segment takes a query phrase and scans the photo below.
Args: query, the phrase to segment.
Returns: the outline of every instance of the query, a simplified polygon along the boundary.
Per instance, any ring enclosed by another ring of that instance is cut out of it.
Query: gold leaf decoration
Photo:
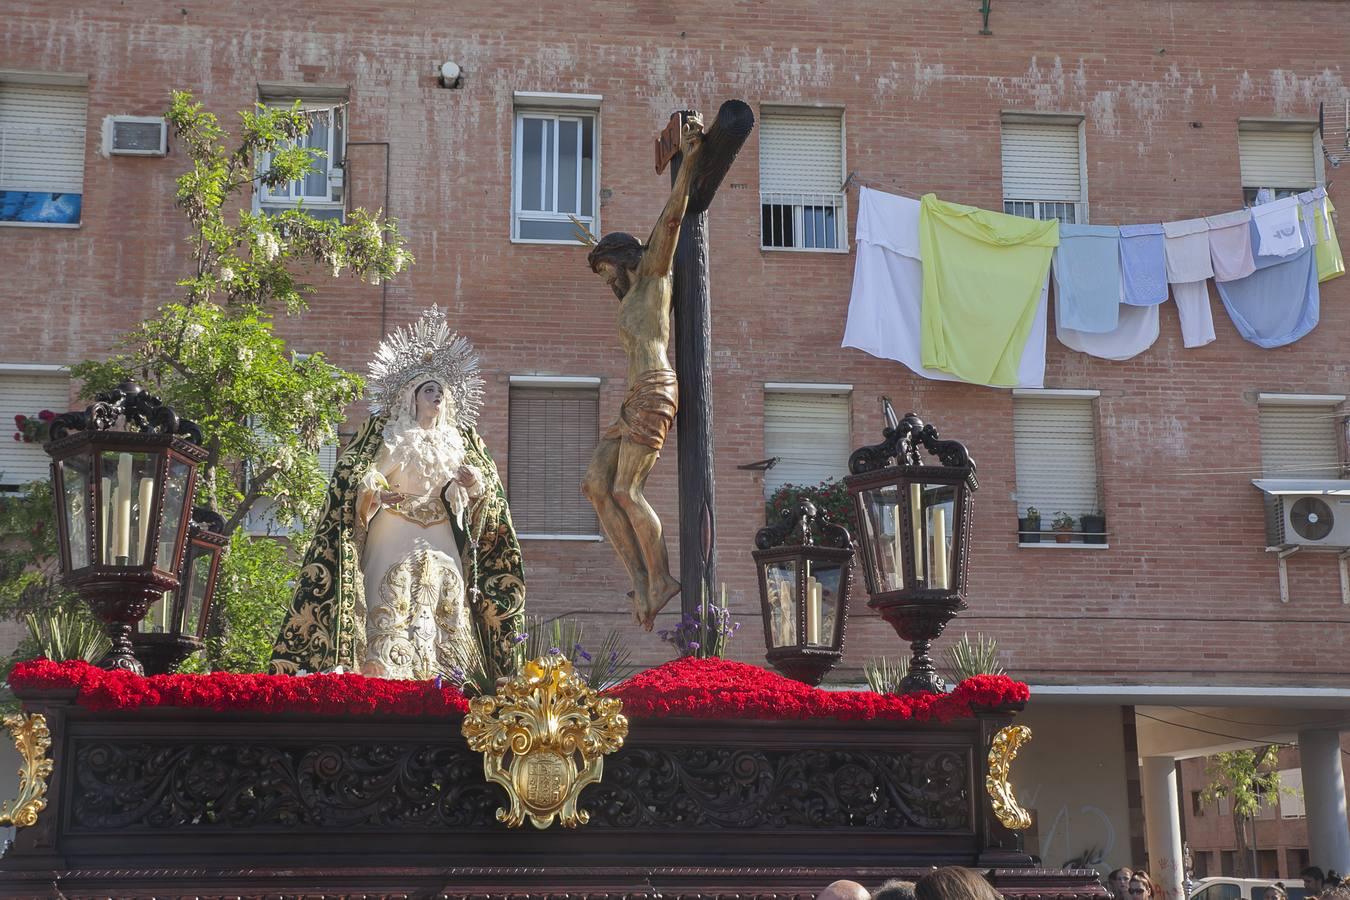
[[[519,827],[527,816],[537,829],[549,828],[556,816],[564,827],[572,828],[589,821],[589,814],[577,805],[581,788],[601,780],[604,756],[622,748],[629,726],[618,699],[597,697],[563,655],[547,655],[527,663],[494,695],[473,698],[461,729],[471,749],[484,754],[484,778],[504,787],[510,800],[509,808],[499,808],[495,816],[509,827]]]

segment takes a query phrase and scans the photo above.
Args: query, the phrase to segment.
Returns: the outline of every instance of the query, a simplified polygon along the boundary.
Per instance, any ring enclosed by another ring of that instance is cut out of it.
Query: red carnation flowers
[[[124,710],[159,707],[340,716],[442,716],[467,712],[467,700],[456,688],[430,681],[396,681],[351,674],[323,674],[300,677],[225,673],[145,676],[97,668],[82,661],[56,662],[38,658],[18,664],[10,674],[9,685],[22,692],[75,690],[78,704],[93,710]],[[961,682],[951,694],[880,695],[869,691],[824,691],[752,665],[731,660],[682,658],[640,673],[606,693],[623,701],[625,714],[633,718],[692,717],[706,719],[730,718],[771,720],[829,718],[840,720],[948,721],[973,715],[979,709],[1018,708],[1029,698],[1028,686],[1005,676],[977,676]]]

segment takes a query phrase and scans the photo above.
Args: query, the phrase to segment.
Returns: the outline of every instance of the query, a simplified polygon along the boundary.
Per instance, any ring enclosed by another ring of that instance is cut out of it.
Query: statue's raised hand
[[[684,118],[681,132],[680,145],[681,153],[687,156],[696,148],[700,146],[704,138],[703,127],[703,121],[701,115],[695,112],[689,114]]]

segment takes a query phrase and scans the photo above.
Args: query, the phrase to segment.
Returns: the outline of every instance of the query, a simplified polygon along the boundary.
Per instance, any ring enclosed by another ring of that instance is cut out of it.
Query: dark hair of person
[[[1123,873],[1127,878],[1127,879],[1133,876],[1134,872],[1130,867],[1121,867],[1110,872],[1107,877],[1107,881],[1109,882],[1115,879],[1118,875]]]
[[[872,892],[872,900],[916,900],[915,883],[897,879],[891,879]]]
[[[915,893],[917,900],[1001,900],[1001,896],[977,871],[955,866],[948,866],[937,869],[922,877],[915,885]]]
[[[641,242],[631,234],[623,232],[611,232],[600,239],[592,248],[588,254],[587,261],[593,272],[598,271],[599,262],[607,261],[622,269],[638,268],[645,248]]]
[[[1300,878],[1308,878],[1320,881],[1325,881],[1325,875],[1322,869],[1316,866],[1307,866],[1300,873]]]
[[[1138,881],[1142,883],[1147,891],[1147,897],[1151,900],[1157,896],[1156,890],[1153,882],[1148,873],[1142,869],[1134,872],[1131,878],[1131,882]]]

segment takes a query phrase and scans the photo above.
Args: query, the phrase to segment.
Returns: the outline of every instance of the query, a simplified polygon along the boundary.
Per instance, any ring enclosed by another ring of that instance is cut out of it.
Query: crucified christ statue
[[[627,569],[634,588],[629,594],[637,621],[650,632],[657,614],[681,588],[669,571],[669,560],[661,522],[642,493],[678,409],[677,379],[667,351],[671,331],[672,265],[703,140],[702,121],[695,112],[684,115],[680,141],[683,163],[661,215],[645,245],[630,234],[619,232],[606,235],[589,251],[588,262],[620,299],[618,322],[620,340],[627,357],[627,392],[617,419],[602,435],[586,474],[583,491],[596,510],[602,528]]]

